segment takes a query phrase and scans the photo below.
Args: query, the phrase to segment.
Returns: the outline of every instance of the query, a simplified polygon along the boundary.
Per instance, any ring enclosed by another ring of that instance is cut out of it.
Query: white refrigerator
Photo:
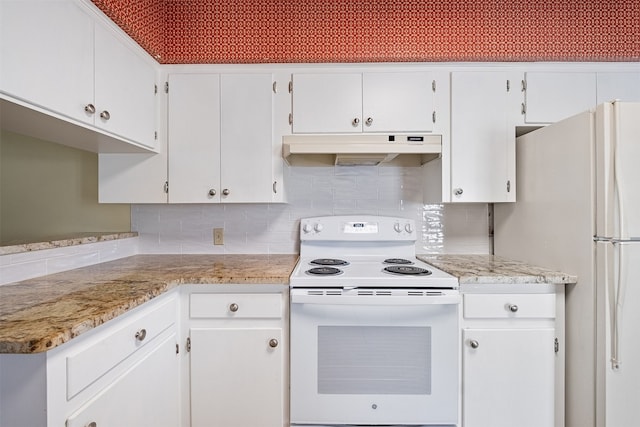
[[[640,427],[640,103],[611,102],[519,137],[516,143],[517,203],[494,205],[494,250],[496,254],[577,275],[578,283],[567,287],[566,302],[565,425],[569,427]]]

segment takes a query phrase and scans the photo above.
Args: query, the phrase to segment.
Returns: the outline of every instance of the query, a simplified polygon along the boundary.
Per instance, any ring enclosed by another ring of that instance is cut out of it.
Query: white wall
[[[287,183],[289,204],[221,204],[167,205],[132,205],[132,231],[139,231],[139,253],[298,253],[299,225],[300,218],[313,216],[355,214],[368,214],[405,217],[415,219],[420,238],[416,245],[416,253],[490,253],[487,204],[441,205],[426,205],[422,203],[424,179],[422,169],[415,167],[359,167],[291,167]],[[213,246],[213,228],[224,228],[224,246]]]

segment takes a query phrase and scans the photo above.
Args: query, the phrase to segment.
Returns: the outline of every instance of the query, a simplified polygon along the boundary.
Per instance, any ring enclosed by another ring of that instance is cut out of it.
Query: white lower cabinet
[[[159,426],[173,427],[179,425],[180,406],[179,359],[177,352],[177,330],[178,298],[176,292],[169,292],[50,351],[36,354],[0,354],[0,427],[54,427]]]
[[[188,334],[189,350],[188,354],[190,421],[191,427],[279,427],[288,426],[287,408],[288,390],[287,370],[288,356],[286,312],[287,301],[284,293],[204,293],[198,288],[188,294],[189,317]]]
[[[131,368],[67,419],[66,427],[137,426],[175,427],[179,425],[179,373],[177,368],[175,351],[176,341],[176,333],[174,332],[159,343]]]
[[[542,294],[464,294],[464,316],[462,336],[462,413],[463,427],[550,427],[562,425],[562,403],[558,404],[555,393],[562,388],[558,383],[561,370],[556,369],[558,364],[563,365],[563,356],[558,351],[562,333],[556,330],[556,293]]]

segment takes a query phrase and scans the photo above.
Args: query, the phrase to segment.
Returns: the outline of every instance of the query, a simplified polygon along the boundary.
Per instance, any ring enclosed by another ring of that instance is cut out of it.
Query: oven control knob
[[[317,232],[321,232],[323,229],[323,225],[320,223],[316,223],[314,226],[314,230]]]
[[[409,223],[408,222],[405,226],[405,230],[407,233],[411,233],[413,232],[413,228],[411,224]]]
[[[312,230],[312,228],[310,224],[309,223],[305,223],[303,226],[303,232],[306,233],[310,233]]]
[[[399,233],[403,230],[402,229],[400,223],[395,223],[394,226],[394,230]]]

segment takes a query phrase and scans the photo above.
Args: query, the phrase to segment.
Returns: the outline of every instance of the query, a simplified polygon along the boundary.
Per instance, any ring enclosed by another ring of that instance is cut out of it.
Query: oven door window
[[[431,394],[431,326],[415,327],[386,326],[318,326],[318,394],[353,394],[392,395],[403,394],[410,395]]]

